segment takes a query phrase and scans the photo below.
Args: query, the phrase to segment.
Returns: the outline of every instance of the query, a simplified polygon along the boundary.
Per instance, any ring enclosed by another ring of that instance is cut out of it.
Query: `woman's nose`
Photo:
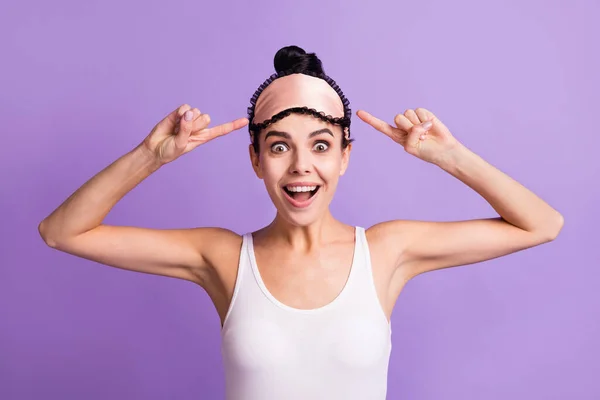
[[[310,154],[303,151],[296,151],[292,160],[290,167],[290,173],[295,174],[303,174],[310,173],[312,168],[312,163]]]

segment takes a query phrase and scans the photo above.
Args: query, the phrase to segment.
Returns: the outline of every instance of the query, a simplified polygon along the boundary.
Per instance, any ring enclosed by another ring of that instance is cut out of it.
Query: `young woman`
[[[407,281],[419,274],[432,270],[481,262],[554,240],[563,226],[562,215],[523,186],[490,165],[460,143],[434,114],[422,107],[396,115],[393,127],[362,110],[356,114],[364,121],[385,134],[410,154],[438,166],[481,194],[501,216],[494,218],[453,222],[431,222],[407,220],[386,221],[365,229],[337,221],[328,210],[338,182],[348,166],[351,151],[349,103],[336,83],[324,73],[319,58],[293,45],[279,50],[275,57],[276,72],[257,89],[246,117],[209,129],[210,116],[185,103],[158,123],[141,144],[90,179],[38,226],[44,241],[53,248],[114,267],[189,280],[206,289],[222,321],[222,347],[226,376],[226,391],[228,399],[385,399],[388,363],[391,347],[390,317],[397,298]],[[241,236],[225,228],[207,228],[160,230],[108,225],[101,223],[113,206],[127,193],[157,169],[210,140],[248,125],[251,134],[250,157],[256,176],[262,180],[278,212],[269,226]]]

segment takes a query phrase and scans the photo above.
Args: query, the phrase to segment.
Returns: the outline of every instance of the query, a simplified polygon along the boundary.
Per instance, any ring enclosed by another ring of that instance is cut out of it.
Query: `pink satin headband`
[[[253,123],[257,124],[271,118],[276,114],[284,110],[295,107],[308,107],[324,113],[333,117],[344,117],[344,106],[338,94],[327,82],[322,79],[300,73],[295,73],[277,79],[270,83],[260,95],[257,100],[254,113]]]

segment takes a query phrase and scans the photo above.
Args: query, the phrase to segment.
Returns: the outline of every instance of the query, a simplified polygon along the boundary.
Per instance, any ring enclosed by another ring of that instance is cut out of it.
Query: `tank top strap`
[[[363,227],[355,226],[356,232],[356,242],[355,249],[356,253],[355,258],[356,264],[357,274],[361,275],[361,281],[369,286],[373,283],[372,280],[372,269],[371,265],[370,254],[366,237],[365,229]]]
[[[252,233],[246,233],[242,235],[242,243],[239,255],[239,259],[237,269],[236,278],[234,286],[234,290],[230,302],[221,330],[223,332],[230,318],[232,313],[236,307],[235,307],[241,292],[244,286],[248,286],[249,283],[247,282],[248,276],[252,274],[250,267],[250,256],[249,252],[250,248],[249,245]]]
[[[370,252],[366,234],[366,230],[362,227],[356,226],[356,245],[355,250],[357,253],[355,259],[356,259],[354,267],[356,269],[353,273],[355,274],[354,278],[355,291],[352,296],[359,298],[361,303],[369,306],[372,311],[380,316],[391,331],[391,325],[389,322],[379,299],[374,278]]]

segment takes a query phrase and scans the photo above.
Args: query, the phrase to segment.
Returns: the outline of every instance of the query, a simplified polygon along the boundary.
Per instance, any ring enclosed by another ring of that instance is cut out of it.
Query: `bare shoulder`
[[[195,274],[196,278],[195,282],[204,289],[211,299],[220,318],[222,325],[228,310],[235,287],[242,244],[242,236],[230,230],[222,228],[199,228],[195,234],[197,242],[201,243],[203,239],[207,246],[203,246],[202,253],[202,263],[203,267],[197,269]]]
[[[394,236],[390,234],[392,227],[386,223],[378,223],[366,229],[365,232],[369,248],[374,277],[379,292],[383,294],[381,297],[383,304],[394,304],[396,298],[388,298],[390,291],[397,295],[408,279],[399,273],[398,266],[402,252],[402,248],[397,244],[401,241],[394,240]]]
[[[201,249],[203,268],[198,270],[199,282],[202,286],[216,276],[221,277],[236,273],[242,241],[242,236],[226,228],[214,227],[208,228],[198,228],[190,230],[190,235],[192,235],[192,239]]]
[[[410,277],[406,270],[398,267],[400,265],[404,249],[403,242],[396,233],[403,230],[396,224],[384,222],[372,226],[365,231],[369,247],[373,272],[373,276],[377,290],[380,302],[389,321],[397,299]]]
[[[381,222],[374,225],[367,230],[369,237],[372,237],[374,242],[386,248],[389,252],[394,254],[397,258],[398,264],[400,264],[403,256],[410,247],[413,242],[423,234],[428,232],[433,227],[447,224],[447,222],[435,222],[415,220],[399,219]]]
[[[373,265],[382,269],[382,274],[388,279],[396,281],[396,286],[400,288],[409,280],[413,277],[409,269],[403,267],[406,263],[408,249],[410,248],[412,239],[419,236],[417,232],[425,226],[421,221],[407,220],[392,220],[378,223],[372,226],[366,230],[367,238],[372,255]]]
[[[396,220],[378,223],[370,227],[365,231],[371,252],[376,254],[392,268],[399,265],[403,251],[408,240],[402,240],[410,237],[411,225],[411,221],[405,220]]]

